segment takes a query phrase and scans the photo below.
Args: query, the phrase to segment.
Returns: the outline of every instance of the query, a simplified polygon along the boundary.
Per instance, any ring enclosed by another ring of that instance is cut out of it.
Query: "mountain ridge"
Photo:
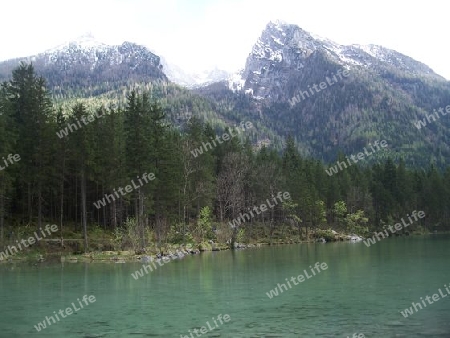
[[[344,46],[314,35],[295,25],[271,21],[252,48],[241,72],[215,82],[188,90],[164,86],[171,81],[166,74],[161,57],[153,53],[146,47],[129,42],[111,46],[93,41],[89,36],[77,42],[66,44],[33,57],[0,63],[0,80],[22,60],[32,60],[38,73],[46,78],[53,95],[60,97],[99,97],[108,93],[107,100],[117,100],[139,84],[155,89],[155,98],[161,99],[173,116],[190,115],[207,116],[218,125],[245,120],[254,121],[262,134],[253,138],[253,143],[281,147],[284,139],[293,136],[302,154],[328,162],[334,161],[338,152],[354,153],[376,139],[386,139],[392,147],[387,155],[397,159],[403,157],[409,165],[445,164],[450,155],[450,122],[444,119],[417,132],[413,122],[423,119],[434,109],[450,104],[450,83],[424,64],[400,53],[377,45],[356,45]],[[289,104],[299,93],[323,82],[326,78],[346,69],[351,75],[293,105]]]
[[[84,36],[80,39],[68,42],[33,56],[15,58],[0,63],[0,80],[7,80],[12,70],[22,62],[32,63],[38,74],[45,78],[49,88],[54,95],[74,95],[81,90],[89,88],[90,90],[86,91],[85,96],[95,96],[120,87],[130,85],[137,82],[169,81],[162,69],[160,58],[144,46],[126,41],[119,45],[108,45],[97,41],[91,36]]]

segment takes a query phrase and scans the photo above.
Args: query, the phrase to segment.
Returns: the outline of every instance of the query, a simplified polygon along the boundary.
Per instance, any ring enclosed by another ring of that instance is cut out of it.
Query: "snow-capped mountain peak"
[[[64,43],[49,50],[45,51],[45,53],[49,53],[56,52],[67,49],[71,48],[78,49],[83,49],[87,50],[94,49],[102,49],[108,47],[108,45],[96,39],[92,33],[89,32],[82,35],[75,39]]]
[[[311,70],[323,68],[325,77],[326,69],[331,69],[337,66],[349,70],[359,68],[363,70],[377,73],[387,71],[395,71],[403,73],[405,77],[428,77],[438,80],[445,80],[435,73],[426,65],[396,51],[377,45],[342,45],[328,39],[312,34],[293,24],[288,24],[281,21],[269,22],[253,47],[247,59],[245,68],[240,77],[236,73],[233,78],[229,79],[229,88],[247,93],[258,99],[267,98],[271,100],[280,100],[287,88],[291,88],[296,78],[306,76]]]
[[[115,88],[133,83],[138,83],[160,81],[167,82],[168,80],[163,71],[159,56],[154,54],[144,46],[129,42],[124,42],[119,45],[109,45],[97,40],[90,34],[86,34],[76,39],[65,43],[54,48],[30,57],[8,60],[2,64],[4,69],[8,69],[22,61],[32,62],[37,72],[45,78],[50,89],[60,93],[67,93],[77,87],[90,88],[97,93],[108,90],[110,85]],[[2,70],[0,66],[0,80],[2,77]]]

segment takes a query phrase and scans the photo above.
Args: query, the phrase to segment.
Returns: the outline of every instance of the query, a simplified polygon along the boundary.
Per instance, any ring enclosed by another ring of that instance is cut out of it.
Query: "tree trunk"
[[[77,230],[78,226],[78,180],[76,176],[75,178],[75,231]]]
[[[0,243],[3,243],[4,237],[4,194],[3,190],[4,188],[2,185],[1,189],[2,193],[0,195]]]
[[[42,185],[41,181],[39,181],[38,186],[38,228],[40,229],[42,226]]]
[[[141,248],[143,252],[145,249],[145,233],[144,216],[143,218],[144,212],[144,196],[141,190],[141,188],[138,189],[139,203],[139,223],[138,223],[141,230]]]
[[[63,160],[62,172],[62,176],[60,186],[61,191],[60,198],[60,229],[61,243],[61,247],[64,247],[63,232],[63,222],[64,202],[64,188],[65,168],[65,157]]]
[[[98,224],[100,224],[100,212],[102,215],[102,220],[103,228],[106,229],[107,217],[107,208],[102,208],[102,210],[98,212],[98,220],[99,218]],[[104,196],[105,194],[104,188],[102,185],[102,191],[101,196]],[[113,203],[115,203],[115,199],[114,198]]]
[[[81,171],[81,193],[82,221],[84,240],[84,248],[85,254],[88,250],[88,246],[87,229],[87,220],[86,199],[86,184],[85,171],[84,167]]]
[[[187,208],[187,199],[186,195],[187,193],[188,177],[189,176],[185,175],[185,179],[183,189],[183,232],[183,244],[186,245],[186,226]]]
[[[28,223],[31,224],[32,222],[32,202],[31,187],[31,183],[28,183],[28,220],[29,218]]]
[[[117,208],[116,201],[115,199],[112,203],[112,211],[111,209],[112,215],[112,226],[115,230],[117,227]],[[105,228],[106,230],[106,225]]]

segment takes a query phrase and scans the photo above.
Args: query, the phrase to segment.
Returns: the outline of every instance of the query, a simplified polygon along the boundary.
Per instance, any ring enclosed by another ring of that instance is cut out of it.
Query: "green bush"
[[[123,226],[122,235],[123,233],[122,242],[122,249],[131,248],[134,250],[139,250],[140,246],[140,237],[141,235],[139,230],[137,221],[133,218],[127,218]]]
[[[318,238],[323,238],[328,242],[333,241],[335,240],[335,236],[331,230],[331,229],[324,230],[320,229],[318,229],[317,231],[316,229],[315,237]]]
[[[245,230],[242,228],[240,228],[237,233],[236,239],[238,243],[243,243],[245,238]]]
[[[211,239],[211,240],[215,239],[215,235],[213,231],[212,230],[212,212],[211,210],[207,205],[200,210],[200,213],[198,217],[197,226],[197,231],[196,231],[202,241],[206,239]]]
[[[188,226],[184,229],[185,226],[181,223],[173,225],[172,225],[168,234],[168,242],[176,244],[182,244],[185,240],[186,242],[187,243],[192,243],[194,242],[192,234],[188,231]],[[186,231],[185,235],[183,235],[185,229]]]

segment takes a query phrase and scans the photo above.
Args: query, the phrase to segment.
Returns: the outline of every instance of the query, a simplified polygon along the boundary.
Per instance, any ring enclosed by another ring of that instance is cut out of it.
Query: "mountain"
[[[10,75],[12,70],[17,67],[19,63],[23,61],[28,63],[32,62],[37,72],[46,79],[50,90],[56,95],[64,95],[76,94],[81,90],[84,96],[94,96],[112,90],[135,83],[144,82],[169,81],[163,71],[159,56],[155,55],[145,47],[129,42],[125,42],[120,45],[110,46],[98,41],[91,35],[85,35],[80,38],[34,56],[9,60],[0,63],[0,80],[6,80]]]
[[[217,82],[223,81],[228,79],[230,75],[227,71],[222,70],[217,67],[213,69],[206,70],[199,72],[190,72],[170,62],[164,58],[160,58],[164,69],[164,73],[168,76],[169,80],[181,86],[189,88],[193,88],[203,86]]]
[[[353,71],[358,70],[380,76],[390,73],[399,74],[408,78],[419,78],[440,81],[446,81],[443,77],[436,74],[428,66],[398,52],[376,45],[354,45],[348,46],[340,45],[330,40],[316,37],[297,26],[278,21],[274,23],[270,22],[256,43],[247,59],[244,70],[241,74],[230,81],[230,88],[237,88],[236,84],[243,83],[240,89],[258,99],[268,99],[272,101],[279,101],[294,96],[300,81],[304,78],[306,87],[313,84],[311,76],[314,68],[320,67],[316,71],[321,72],[323,76],[320,82],[324,79],[327,74],[338,66]]]
[[[374,140],[386,140],[389,145],[388,150],[374,156],[372,160],[382,157],[402,158],[410,166],[428,166],[430,162],[440,166],[447,166],[450,156],[450,120],[442,115],[431,116],[434,112],[450,105],[450,84],[426,65],[396,51],[375,45],[342,45],[310,33],[295,25],[277,21],[268,24],[251,50],[242,70],[238,73],[229,75],[218,69],[199,74],[178,68],[162,59],[145,47],[129,42],[114,46],[107,45],[97,41],[91,36],[86,36],[34,56],[0,62],[0,81],[9,78],[12,70],[22,61],[33,63],[38,74],[44,76],[55,99],[72,105],[73,98],[84,98],[94,104],[122,101],[132,88],[150,90],[168,112],[168,118],[180,127],[194,115],[212,123],[215,129],[250,120],[256,127],[250,141],[259,146],[266,145],[281,149],[287,136],[292,135],[303,155],[313,157],[329,163],[335,161],[339,152],[349,155],[357,153]],[[190,91],[169,80],[191,86]]]
[[[431,162],[444,166],[450,157],[450,120],[443,117],[421,129],[416,127],[415,122],[428,118],[433,112],[450,104],[450,84],[426,65],[396,51],[375,45],[362,46],[358,45],[343,46],[329,40],[317,37],[294,25],[277,21],[269,23],[253,47],[246,61],[244,69],[227,81],[201,88],[197,92],[215,101],[219,107],[227,107],[228,111],[259,122],[280,137],[293,136],[304,154],[322,159],[328,162],[335,161],[339,150],[348,155],[359,152],[372,141],[385,139],[389,145],[389,151],[384,152],[382,156],[403,157],[409,165],[427,165]]]

